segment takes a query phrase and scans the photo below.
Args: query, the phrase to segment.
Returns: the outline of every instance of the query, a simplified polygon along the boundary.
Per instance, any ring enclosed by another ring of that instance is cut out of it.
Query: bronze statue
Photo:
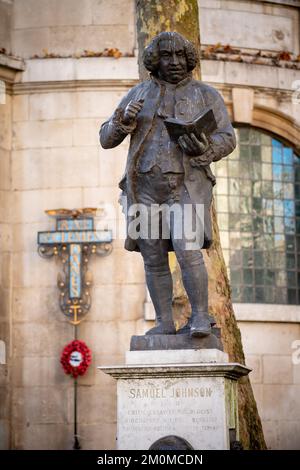
[[[131,89],[121,102],[110,119],[100,127],[100,141],[103,148],[112,148],[120,144],[129,133],[131,137],[125,174],[119,185],[127,199],[128,207],[136,202],[148,207],[166,204],[170,206],[176,202],[181,208],[189,204],[195,213],[195,205],[201,205],[204,209],[204,220],[203,239],[199,249],[187,249],[187,241],[184,234],[179,238],[174,237],[174,220],[170,227],[169,237],[141,237],[134,239],[128,234],[124,247],[129,251],[137,250],[141,252],[144,262],[147,286],[155,309],[157,325],[146,333],[147,335],[176,334],[172,314],[172,279],[168,262],[168,251],[174,250],[181,269],[183,282],[191,305],[192,313],[188,324],[177,333],[189,332],[191,336],[205,336],[210,334],[212,321],[208,313],[208,288],[207,273],[200,248],[208,248],[212,241],[210,209],[215,178],[210,168],[210,163],[217,161],[226,156],[234,150],[236,144],[234,131],[229,119],[223,99],[215,89],[192,78],[192,71],[196,66],[198,58],[194,45],[176,32],[163,32],[154,38],[144,51],[144,65],[150,72],[150,78]],[[169,118],[176,118],[181,121],[190,121],[207,109],[212,109],[216,124],[216,128],[212,133],[202,132],[196,137],[194,133],[181,135],[176,142],[171,139],[164,121]]]

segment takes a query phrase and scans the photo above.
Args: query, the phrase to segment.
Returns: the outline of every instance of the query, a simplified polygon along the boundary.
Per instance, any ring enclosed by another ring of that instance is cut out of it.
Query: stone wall
[[[292,355],[295,351],[293,343],[300,340],[300,323],[289,323],[244,321],[239,323],[247,365],[253,369],[250,375],[252,385],[263,427],[265,438],[269,449],[290,449],[299,450],[300,434],[300,364],[293,363]]]
[[[14,236],[12,295],[13,310],[12,391],[12,424],[14,429],[12,448],[67,448],[71,447],[73,400],[72,379],[64,375],[59,362],[60,351],[74,336],[73,328],[59,311],[56,278],[61,267],[54,259],[44,260],[37,254],[36,235],[39,230],[54,229],[54,221],[44,214],[45,209],[60,208],[101,207],[105,204],[114,208],[95,221],[100,226],[114,229],[120,216],[117,203],[119,191],[117,185],[122,175],[126,159],[127,143],[111,151],[101,149],[98,142],[99,126],[109,115],[126,91],[124,87],[106,89],[86,87],[82,90],[62,84],[58,92],[53,90],[50,76],[44,76],[44,82],[48,83],[47,90],[39,90],[38,85],[20,86],[13,100],[12,179],[13,201],[12,228]],[[143,327],[141,309],[145,295],[143,270],[140,255],[123,252],[123,239],[113,241],[113,253],[104,258],[93,258],[88,266],[93,275],[92,307],[86,319],[80,326],[78,337],[86,342],[93,352],[93,362],[87,375],[79,381],[79,431],[83,448],[110,448],[114,446],[115,419],[115,397],[113,381],[96,371],[96,365],[123,361],[124,351],[128,348],[131,335]],[[40,66],[35,61],[32,68]]]
[[[1,300],[0,315],[0,338],[1,342],[0,379],[0,449],[6,449],[9,445],[10,412],[9,393],[9,377],[10,371],[8,362],[12,345],[11,340],[11,291],[13,252],[12,241],[12,232],[10,223],[11,217],[11,167],[10,163],[11,151],[11,106],[12,98],[9,93],[5,92],[1,94],[0,115],[0,248],[0,296]]]
[[[8,52],[12,51],[11,50],[11,32],[12,22],[13,4],[12,0],[0,0],[0,49],[4,49]]]
[[[220,43],[224,45],[228,44],[234,47],[250,49],[259,49],[273,51],[288,51],[299,55],[299,13],[296,8],[259,1],[243,0],[199,0],[200,10],[200,19],[201,41],[202,45],[208,45]]]
[[[57,56],[80,56],[86,50],[92,53],[101,52],[106,48],[117,48],[124,54],[132,54],[135,46],[135,37],[133,0],[37,0],[14,0],[13,5],[12,54],[27,58],[35,56],[44,56],[51,53]]]
[[[99,126],[110,114],[123,95],[138,80],[136,58],[78,58],[86,49],[96,52],[108,47],[117,47],[124,53],[131,53],[135,45],[133,0],[16,0],[0,2],[0,8],[14,7],[11,34],[11,52],[26,58],[26,70],[18,75],[7,96],[6,105],[0,105],[0,168],[1,306],[0,339],[5,339],[8,365],[0,365],[1,395],[5,403],[0,416],[0,438],[2,447],[22,449],[55,449],[72,448],[73,397],[72,380],[64,374],[59,363],[60,350],[74,337],[73,328],[59,311],[56,279],[61,267],[57,262],[40,258],[37,253],[36,236],[38,231],[54,228],[54,221],[44,214],[45,209],[92,207],[101,207],[106,203],[106,213],[97,219],[100,227],[114,228],[123,216],[117,209],[118,183],[124,168],[128,141],[113,150],[101,150],[98,141]],[[142,316],[145,294],[144,274],[140,255],[123,251],[123,239],[113,241],[113,253],[105,258],[92,258],[89,266],[94,278],[91,311],[79,328],[79,338],[85,341],[93,352],[93,362],[86,376],[79,379],[79,433],[82,447],[93,449],[114,448],[116,426],[114,381],[96,370],[97,365],[122,363],[132,334],[142,333],[148,326]],[[273,448],[289,448],[295,445],[300,419],[292,410],[299,405],[299,371],[290,364],[290,341],[299,338],[299,323],[253,322],[240,321],[248,363],[254,366],[252,381],[262,417],[268,445]],[[254,47],[297,50],[296,10],[259,2],[201,0],[201,31],[203,44],[222,42],[250,49]],[[248,110],[264,108],[271,114],[279,111],[282,126],[290,115],[299,121],[299,113],[291,101],[293,81],[299,79],[299,72],[272,67],[215,61],[210,60],[202,63],[203,78],[222,92],[231,115],[246,116],[232,93],[233,88],[247,89]],[[52,54],[70,58],[28,58]],[[257,24],[248,35],[244,35],[246,24]],[[283,32],[273,44],[271,30]],[[262,15],[268,26],[266,36],[260,19]],[[273,407],[273,393],[280,405]],[[257,122],[257,115],[251,114],[252,123]]]

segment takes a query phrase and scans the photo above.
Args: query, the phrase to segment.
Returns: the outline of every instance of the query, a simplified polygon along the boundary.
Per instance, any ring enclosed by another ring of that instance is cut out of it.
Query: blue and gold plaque
[[[53,256],[57,256],[61,259],[63,266],[63,274],[58,274],[57,284],[60,291],[60,307],[62,311],[69,319],[72,324],[77,326],[89,310],[91,305],[90,292],[92,281],[91,273],[88,271],[87,266],[90,255],[95,254],[102,256],[107,255],[112,251],[112,232],[109,230],[94,230],[94,217],[96,209],[88,208],[83,209],[68,210],[64,209],[46,211],[47,214],[56,218],[56,230],[50,231],[38,232],[38,250],[41,256],[45,258],[49,258]]]

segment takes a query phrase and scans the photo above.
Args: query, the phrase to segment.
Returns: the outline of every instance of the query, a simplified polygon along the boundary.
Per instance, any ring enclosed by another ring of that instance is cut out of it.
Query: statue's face
[[[159,64],[158,77],[170,83],[176,84],[187,76],[188,72],[187,62],[183,42],[179,38],[175,37],[169,40],[165,40],[161,41],[159,45],[160,57]]]

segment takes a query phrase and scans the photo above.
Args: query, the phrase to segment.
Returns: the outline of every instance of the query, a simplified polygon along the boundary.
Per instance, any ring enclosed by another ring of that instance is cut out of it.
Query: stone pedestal
[[[157,350],[127,351],[126,356],[126,366],[99,367],[99,369],[117,379],[117,449],[122,450],[147,450],[158,440],[168,436],[176,436],[181,439],[173,440],[175,447],[177,441],[184,440],[195,450],[230,449],[230,442],[238,440],[237,380],[249,373],[250,369],[237,363],[229,363],[227,354],[217,349],[207,349],[185,350]],[[158,448],[165,449],[163,441]]]

